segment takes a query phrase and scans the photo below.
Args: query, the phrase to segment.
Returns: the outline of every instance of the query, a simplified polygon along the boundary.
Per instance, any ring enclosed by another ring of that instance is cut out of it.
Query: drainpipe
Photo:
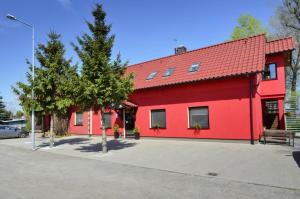
[[[250,93],[249,97],[250,109],[250,134],[251,140],[250,142],[253,146],[254,144],[254,139],[253,124],[253,111],[252,100],[253,84],[253,80],[251,75],[250,77]]]

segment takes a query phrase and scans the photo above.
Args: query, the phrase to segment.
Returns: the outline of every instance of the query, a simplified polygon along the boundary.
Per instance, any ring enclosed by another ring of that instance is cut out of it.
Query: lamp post
[[[34,60],[35,62],[34,45],[34,26],[26,22],[19,19],[13,15],[9,14],[8,13],[6,17],[11,20],[17,21],[26,26],[32,29],[32,96],[31,96],[33,101],[34,99],[34,91],[33,86],[35,74],[35,67]],[[31,127],[32,135],[31,133],[32,139],[32,150],[34,150],[36,149],[35,142],[35,112],[33,104],[32,107],[32,112],[31,123]]]

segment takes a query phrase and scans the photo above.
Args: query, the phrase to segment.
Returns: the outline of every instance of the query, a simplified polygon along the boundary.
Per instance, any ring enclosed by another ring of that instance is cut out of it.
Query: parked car
[[[13,127],[6,125],[0,125],[0,139],[5,138],[24,138],[28,136],[28,132],[25,131],[15,127]]]

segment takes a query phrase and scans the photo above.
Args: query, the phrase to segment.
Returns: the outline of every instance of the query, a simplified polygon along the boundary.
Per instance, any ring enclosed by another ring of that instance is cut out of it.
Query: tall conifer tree
[[[75,50],[82,61],[81,80],[81,85],[77,90],[77,101],[83,110],[88,110],[92,108],[100,111],[101,115],[102,137],[102,151],[106,154],[107,148],[106,133],[104,123],[104,114],[108,109],[112,109],[123,102],[133,90],[132,74],[125,76],[124,74],[127,63],[122,63],[119,54],[115,60],[111,60],[111,53],[115,37],[116,36],[110,34],[111,25],[107,25],[105,21],[106,15],[102,8],[102,5],[96,4],[95,8],[92,12],[94,22],[86,22],[90,32],[89,34],[85,33],[81,37],[77,37],[78,45],[73,44]]]
[[[65,59],[65,49],[63,44],[60,40],[60,35],[54,32],[50,32],[48,35],[48,40],[47,44],[38,44],[38,47],[36,51],[36,55],[39,65],[36,69],[35,80],[33,86],[35,94],[35,98],[33,101],[31,98],[32,81],[31,74],[27,72],[27,78],[28,84],[21,82],[17,82],[17,87],[13,87],[13,90],[17,95],[25,111],[30,112],[32,105],[34,105],[36,112],[42,115],[50,115],[51,119],[50,132],[53,132],[54,120],[54,115],[62,117],[66,115],[69,107],[74,104],[74,100],[73,91],[78,82],[78,77],[76,67],[71,65],[71,59]],[[29,62],[29,70],[31,70],[31,66]]]
[[[6,118],[6,111],[5,106],[3,101],[3,97],[1,95],[0,97],[0,121],[3,120],[7,119]]]

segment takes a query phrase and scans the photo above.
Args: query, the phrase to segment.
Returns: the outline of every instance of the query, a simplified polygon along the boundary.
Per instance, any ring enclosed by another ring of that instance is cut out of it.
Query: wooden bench
[[[294,148],[294,141],[295,133],[291,131],[283,130],[277,130],[267,129],[269,130],[264,130],[263,134],[264,144],[266,144],[267,140],[265,139],[270,138],[274,141],[278,141],[280,140],[288,143],[290,147],[291,143],[291,139],[292,141],[292,145]]]

